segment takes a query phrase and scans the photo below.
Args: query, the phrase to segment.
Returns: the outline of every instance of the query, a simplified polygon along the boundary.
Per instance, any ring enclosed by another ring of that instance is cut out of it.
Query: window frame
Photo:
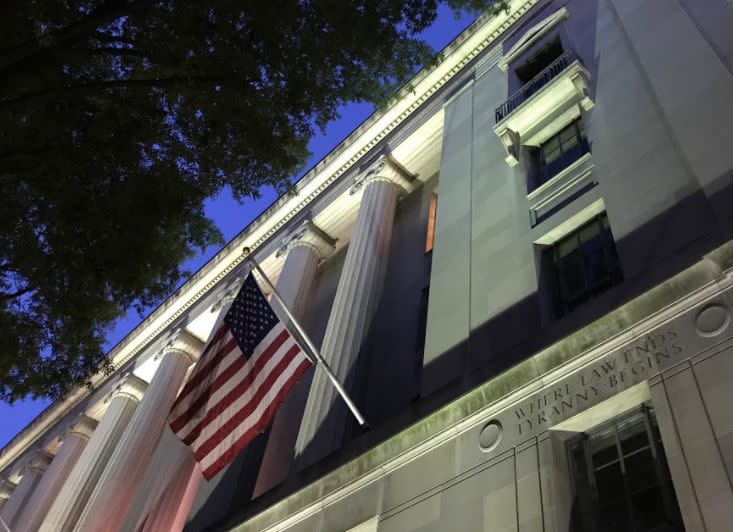
[[[576,523],[577,530],[597,531],[601,517],[601,504],[597,482],[597,472],[619,463],[624,486],[623,493],[619,498],[623,499],[627,523],[635,530],[641,530],[631,497],[639,493],[629,483],[629,475],[626,464],[629,458],[649,450],[654,467],[654,476],[658,488],[662,496],[662,507],[669,526],[684,531],[679,504],[676,498],[659,428],[652,403],[646,403],[614,417],[591,428],[566,441],[565,447],[574,503],[579,505],[573,510],[586,513],[575,517],[582,522]],[[614,442],[607,450],[615,446],[616,457],[599,465],[594,464],[594,457],[591,453],[592,441],[607,432],[611,432]],[[622,441],[619,429],[623,424],[638,422],[641,417],[643,429],[635,431],[631,437],[646,433],[646,444],[627,452],[624,448],[624,443],[630,441],[631,436]],[[584,462],[579,469],[577,463],[577,456],[581,456]],[[586,478],[579,478],[578,473],[585,473]]]
[[[585,128],[582,117],[578,117],[568,124],[563,127],[541,144],[538,149],[539,157],[539,166],[536,186],[538,187],[549,181],[555,176],[571,165],[585,154],[590,152],[590,147],[585,132]],[[555,151],[559,154],[552,160],[548,162],[547,158],[546,147],[553,141],[557,141],[557,148]],[[574,134],[563,142],[562,135],[571,130]],[[564,146],[570,138],[576,140],[572,145],[566,148]]]
[[[602,293],[623,281],[623,275],[618,254],[606,211],[596,215],[555,242],[543,251],[548,267],[552,269],[550,277],[553,281],[553,296],[556,317],[561,317]],[[566,285],[566,278],[561,274],[568,269],[562,267],[560,260],[579,250],[580,252],[581,267],[583,274],[585,289],[573,295]],[[595,278],[589,278],[588,273],[591,269],[589,262],[589,253],[584,253],[583,245],[599,237],[603,245],[600,251],[603,259],[603,275]],[[599,229],[597,233],[585,241],[581,240],[582,233],[595,224]],[[576,245],[563,255],[561,255],[563,246],[572,240],[576,240]]]

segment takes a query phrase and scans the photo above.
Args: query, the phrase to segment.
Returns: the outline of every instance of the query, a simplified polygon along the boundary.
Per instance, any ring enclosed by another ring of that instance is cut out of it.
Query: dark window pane
[[[548,253],[552,257],[555,270],[555,278],[557,285],[553,288],[559,298],[556,305],[559,314],[566,312],[600,292],[621,281],[622,277],[614,242],[610,230],[604,229],[607,224],[607,217],[603,215],[596,218],[556,244]]]
[[[577,120],[568,126],[543,143],[541,147],[542,156],[542,167],[540,172],[542,181],[546,181],[561,171],[569,166],[590,149],[580,132],[582,124],[581,120]]]
[[[583,490],[590,490],[591,503],[581,507],[584,530],[597,532],[601,531],[670,532],[683,530],[679,509],[669,476],[666,461],[655,461],[649,441],[656,428],[656,423],[650,410],[645,408],[610,421],[586,434],[576,442],[570,457],[574,462],[593,463],[592,482],[583,483],[582,478],[576,477],[574,483],[576,500],[581,502],[589,497]],[[575,463],[571,469],[574,475],[588,474],[582,466]],[[620,445],[622,457],[616,456]]]
[[[615,436],[612,429],[595,434],[590,441],[590,451],[592,456],[594,470],[604,465],[619,459],[615,440]]]
[[[632,497],[632,504],[635,520],[640,530],[647,531],[660,530],[670,530],[663,525],[668,522],[665,510],[663,494],[657,485],[649,489],[636,493]]]
[[[606,279],[606,261],[604,255],[604,242],[599,236],[593,239],[585,242],[582,246],[583,258],[584,256],[585,273],[591,288],[601,285]]]
[[[658,483],[655,463],[650,450],[646,449],[638,452],[624,459],[625,465],[630,487],[633,493],[646,490],[657,485]]]
[[[646,429],[646,425],[643,416],[636,416],[618,424],[619,439],[621,440],[622,453],[627,456],[635,451],[649,447],[649,441]]]
[[[595,474],[598,498],[601,505],[612,504],[616,501],[621,500],[623,501],[625,489],[624,488],[624,481],[621,469],[620,463],[616,463],[596,471]]]
[[[599,530],[603,532],[626,532],[630,530],[628,513],[626,507],[625,501],[618,499],[612,503],[606,504],[600,507],[599,512]]]
[[[568,299],[568,302],[572,302],[586,292],[587,288],[582,257],[580,252],[577,248],[558,261],[558,272],[562,291]]]

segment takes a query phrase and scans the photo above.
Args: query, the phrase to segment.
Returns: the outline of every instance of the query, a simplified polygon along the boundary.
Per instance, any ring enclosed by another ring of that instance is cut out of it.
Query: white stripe
[[[176,433],[183,439],[193,432],[202,418],[220,402],[237,386],[247,379],[265,350],[273,342],[266,338],[257,347],[252,358],[248,360],[242,368],[238,371],[218,390],[208,398],[206,402],[186,424]],[[289,335],[286,339],[260,370],[260,372],[255,381],[205,428],[201,432],[196,440],[198,441],[207,434],[213,434],[230,416],[231,409],[241,409],[246,402],[252,398],[253,390],[264,377],[276,366],[286,353],[296,343]]]
[[[207,378],[203,380],[192,390],[187,394],[186,398],[173,409],[168,419],[174,420],[184,413],[195,400],[199,396],[207,389],[211,382],[236,360],[240,355],[235,353],[239,350],[235,347],[227,356],[220,360],[215,369],[211,372]],[[230,331],[226,331],[228,332],[218,341],[216,346],[212,346],[208,353],[206,358],[212,358],[228,343],[233,339]],[[189,378],[189,381],[195,378],[206,366],[206,359],[202,358],[199,362],[203,362],[205,365],[198,365]]]
[[[241,379],[237,373],[241,374],[249,365],[250,362],[254,363],[262,354],[264,350],[285,328],[282,323],[278,323],[263,339],[255,348],[247,364],[236,373],[216,392],[207,401],[199,410],[204,409],[208,410],[208,406],[218,403],[220,399],[226,395]],[[212,376],[203,380],[198,386],[195,392],[191,394],[174,409],[175,417],[170,418],[175,420],[187,411],[190,407],[212,384],[217,377]],[[231,366],[236,360],[242,356],[242,351],[236,346],[220,363],[214,372],[218,376]],[[200,417],[197,412],[189,422],[176,433],[179,434],[188,434],[195,425],[195,419]]]
[[[200,462],[202,469],[205,470],[209,467],[222,455],[228,451],[239,439],[244,434],[254,426],[260,423],[267,409],[275,400],[281,390],[306,358],[301,351],[293,360],[280,375],[263,399],[258,405],[256,409],[235,428],[223,438],[221,442],[208,453]],[[192,445],[194,452],[198,449],[197,444]]]
[[[287,341],[278,349],[244,392],[221,413],[208,424],[191,444],[191,448],[195,450],[199,448],[233,417],[237,415],[244,407],[248,405],[264,382],[284,357],[287,352],[296,344],[292,337],[288,337]],[[241,382],[243,379],[237,379]]]

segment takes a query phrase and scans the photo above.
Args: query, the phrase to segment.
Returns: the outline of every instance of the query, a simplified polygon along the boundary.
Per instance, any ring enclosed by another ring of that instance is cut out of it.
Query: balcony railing
[[[551,81],[571,64],[579,58],[572,50],[568,50],[549,65],[511,96],[499,107],[495,110],[495,118],[497,124],[517,108],[528,99]]]
[[[590,147],[586,138],[579,138],[577,143],[550,163],[542,165],[540,176],[539,184],[543,184],[579,159],[585,154],[590,152]]]

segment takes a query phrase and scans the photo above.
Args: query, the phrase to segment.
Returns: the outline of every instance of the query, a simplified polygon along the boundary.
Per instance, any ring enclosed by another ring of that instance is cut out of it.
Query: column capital
[[[2,478],[4,479],[0,479],[0,499],[8,499],[11,495],[14,490],[17,486],[17,484],[13,482],[6,478]]]
[[[69,428],[64,435],[63,438],[70,434],[76,434],[82,436],[88,440],[98,424],[98,422],[85,414],[80,414],[75,421]]]
[[[324,259],[331,255],[335,249],[335,240],[329,235],[315,224],[312,220],[308,219],[299,225],[296,229],[292,231],[284,238],[281,246],[276,253],[276,258],[285,255],[289,250],[299,246],[309,247],[317,252],[319,259]]]
[[[116,383],[112,391],[104,401],[107,402],[118,395],[130,397],[139,403],[142,398],[149,383],[131,373],[127,373]]]
[[[195,336],[182,328],[176,330],[167,341],[166,344],[156,357],[159,358],[168,353],[174,353],[188,358],[191,364],[197,360],[206,344]]]
[[[224,290],[224,291],[217,296],[217,301],[212,305],[211,310],[212,313],[217,313],[228,303],[235,299],[242,284],[244,279],[242,276],[238,276],[231,281]]]
[[[42,450],[37,450],[27,464],[22,469],[24,476],[27,472],[32,471],[42,473],[44,472],[50,464],[53,457],[46,452]]]
[[[406,170],[389,155],[385,155],[381,157],[364,172],[360,174],[354,179],[354,183],[350,191],[351,196],[355,194],[361,189],[364,188],[370,183],[376,181],[389,182],[396,186],[401,194],[407,194],[413,190],[415,176],[411,174]]]

